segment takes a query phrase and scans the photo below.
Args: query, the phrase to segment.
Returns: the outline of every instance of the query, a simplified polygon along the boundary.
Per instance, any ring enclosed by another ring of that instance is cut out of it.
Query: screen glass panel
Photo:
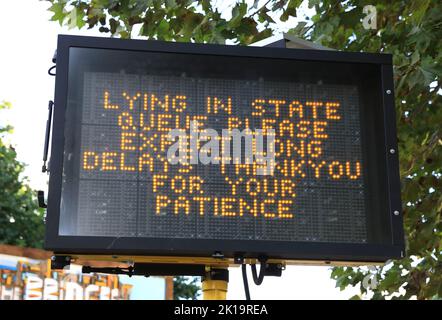
[[[300,61],[277,59],[95,49],[71,48],[69,52],[69,70],[68,95],[65,118],[65,141],[59,235],[83,236],[287,241],[298,242],[375,243],[389,242],[389,222],[385,219],[386,193],[379,177],[383,174],[382,154],[373,147],[373,143],[382,141],[381,106],[377,83],[378,71],[374,65]]]

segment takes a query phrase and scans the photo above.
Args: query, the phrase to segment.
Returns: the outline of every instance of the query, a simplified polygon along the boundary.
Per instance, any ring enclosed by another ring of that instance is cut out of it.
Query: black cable
[[[253,279],[255,284],[257,285],[261,285],[263,281],[265,275],[266,259],[264,258],[260,258],[258,259],[260,262],[260,271],[258,276],[257,273],[256,264],[252,264],[251,266]]]
[[[52,66],[50,69],[49,67],[48,74],[51,76],[56,76],[56,73],[51,72],[56,68],[56,65]]]
[[[247,265],[246,264],[242,264],[242,272],[244,287],[245,292],[246,300],[251,300],[250,295],[249,287],[248,283],[247,272],[247,268],[246,270]]]

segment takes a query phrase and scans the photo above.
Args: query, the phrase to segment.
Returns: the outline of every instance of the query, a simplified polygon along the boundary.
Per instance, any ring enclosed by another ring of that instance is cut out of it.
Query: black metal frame
[[[151,255],[209,257],[215,252],[221,252],[223,256],[232,258],[236,255],[253,258],[263,255],[273,259],[291,260],[347,261],[380,262],[393,258],[404,257],[404,247],[403,222],[401,214],[400,186],[395,117],[395,113],[391,55],[385,54],[357,53],[315,50],[229,46],[177,43],[154,41],[128,40],[60,35],[58,39],[55,97],[48,204],[48,213],[46,221],[46,232],[45,247],[58,253],[99,254]],[[60,203],[63,163],[64,135],[64,115],[67,103],[69,47],[98,48],[122,50],[143,51],[248,57],[289,59],[324,62],[340,62],[374,64],[381,66],[382,92],[384,116],[385,143],[384,150],[388,179],[388,194],[391,225],[391,244],[353,244],[268,241],[179,239],[92,237],[60,236],[58,231],[59,225]]]

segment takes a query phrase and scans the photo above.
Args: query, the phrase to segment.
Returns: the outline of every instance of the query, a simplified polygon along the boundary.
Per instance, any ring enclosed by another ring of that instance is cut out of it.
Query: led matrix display
[[[88,72],[82,74],[82,92],[77,106],[81,108],[80,120],[76,128],[81,134],[79,152],[73,156],[78,163],[78,195],[75,219],[67,234],[98,236],[215,239],[344,242],[363,243],[367,241],[367,228],[362,163],[360,117],[358,88],[353,85],[336,85],[267,80],[263,78],[253,79],[222,79],[181,75],[161,75],[145,73]],[[197,120],[201,134],[208,127],[221,133],[223,129],[275,130],[275,167],[272,175],[258,175],[259,163],[203,164],[171,164],[167,158],[168,148],[175,142],[169,135],[170,130],[178,128],[189,133],[191,121]]]

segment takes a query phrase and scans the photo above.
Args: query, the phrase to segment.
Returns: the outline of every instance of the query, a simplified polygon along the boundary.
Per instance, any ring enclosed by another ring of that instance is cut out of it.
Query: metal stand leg
[[[226,300],[227,292],[228,288],[229,274],[228,268],[207,268],[206,273],[202,280],[202,284],[203,300]]]

